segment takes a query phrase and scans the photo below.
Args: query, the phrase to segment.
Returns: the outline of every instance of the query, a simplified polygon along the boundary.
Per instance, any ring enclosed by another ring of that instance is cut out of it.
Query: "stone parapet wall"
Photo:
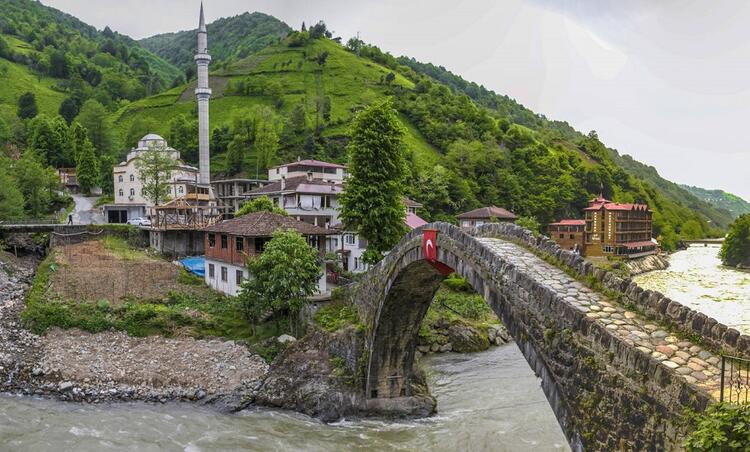
[[[523,248],[507,242],[522,241],[529,247],[557,258],[581,276],[593,275],[609,288],[628,290],[631,281],[613,279],[614,275],[602,273],[573,253],[562,251],[550,240],[540,238],[513,224],[489,224],[467,233],[445,222],[426,225],[438,231],[438,260],[463,276],[490,305],[506,326],[529,364],[542,381],[542,388],[573,450],[678,450],[685,427],[684,409],[701,411],[713,401],[711,395],[656,359],[651,354],[609,329],[608,325],[587,314],[573,294],[585,292],[585,286],[537,258]],[[390,386],[381,383],[387,378],[408,380],[419,313],[442,279],[437,271],[425,263],[422,251],[422,229],[409,232],[384,260],[368,272],[351,292],[366,331],[365,348],[369,357],[367,397],[392,397],[404,388],[397,383]],[[487,241],[492,236],[506,241]],[[557,273],[549,277],[544,272]]]
[[[477,237],[497,237],[520,241],[530,247],[558,260],[582,278],[593,277],[607,289],[621,295],[621,302],[633,306],[647,316],[667,325],[682,333],[699,339],[714,349],[745,358],[750,358],[750,336],[741,334],[738,330],[729,327],[706,315],[669,298],[657,291],[644,290],[629,278],[623,278],[610,271],[596,267],[579,255],[562,249],[552,240],[542,236],[537,236],[515,224],[505,223],[493,223],[477,227],[471,234]]]

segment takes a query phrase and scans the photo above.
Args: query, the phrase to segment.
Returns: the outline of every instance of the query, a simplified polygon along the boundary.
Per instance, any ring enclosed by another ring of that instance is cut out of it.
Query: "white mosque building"
[[[114,203],[104,205],[105,217],[108,223],[124,223],[133,218],[151,216],[154,205],[148,198],[144,196],[143,183],[139,175],[137,162],[143,153],[152,150],[169,154],[178,163],[171,172],[169,183],[170,187],[168,197],[165,201],[184,196],[198,183],[198,176],[199,170],[182,162],[179,151],[169,146],[165,139],[155,134],[148,134],[141,139],[136,146],[129,151],[125,160],[113,168],[114,188]]]

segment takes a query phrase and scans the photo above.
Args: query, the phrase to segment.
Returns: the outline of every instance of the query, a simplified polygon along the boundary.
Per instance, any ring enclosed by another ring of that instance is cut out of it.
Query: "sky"
[[[609,0],[377,0],[205,0],[206,21],[250,11],[260,11],[275,16],[295,28],[323,19],[333,33],[346,39],[359,33],[362,39],[392,53],[443,66],[461,76],[514,99],[548,118],[565,120],[580,131],[596,130],[603,143],[658,169],[662,176],[675,182],[727,190],[750,200],[750,151],[745,132],[750,115],[750,1]],[[41,0],[45,4],[63,10],[100,29],[106,26],[136,38],[197,27],[199,0]]]

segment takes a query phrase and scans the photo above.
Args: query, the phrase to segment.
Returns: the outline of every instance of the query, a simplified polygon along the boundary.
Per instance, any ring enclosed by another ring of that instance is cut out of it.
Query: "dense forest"
[[[210,52],[212,57],[212,68],[221,67],[222,63],[244,58],[259,51],[286,36],[291,29],[287,24],[271,16],[258,12],[246,13],[229,18],[221,18],[207,25]],[[194,74],[195,64],[194,59],[196,39],[196,30],[191,30],[156,35],[139,41],[142,46],[189,74]]]
[[[262,14],[245,14],[208,25],[211,52],[220,63],[212,66],[211,136],[212,170],[216,176],[232,175],[263,176],[267,167],[301,156],[346,163],[350,125],[357,112],[376,101],[390,97],[404,126],[409,168],[409,195],[426,205],[421,214],[428,220],[455,221],[456,213],[489,204],[507,207],[533,224],[544,224],[562,217],[577,217],[590,198],[600,193],[619,202],[647,202],[655,212],[654,232],[669,249],[681,239],[720,234],[731,220],[731,213],[716,209],[669,181],[638,171],[637,165],[627,163],[599,140],[596,132],[581,134],[564,122],[547,120],[511,99],[465,80],[443,68],[392,55],[355,38],[342,45],[321,21],[292,31],[276,19]],[[17,97],[16,115],[0,124],[0,138],[11,161],[33,151],[41,165],[80,167],[92,154],[97,161],[99,182],[108,190],[111,167],[141,136],[151,132],[162,134],[191,164],[197,161],[197,130],[193,84],[177,81],[173,88],[140,100],[87,98],[76,112],[58,117],[47,108],[23,118],[21,96]],[[155,52],[174,57],[179,80],[192,52],[193,33],[182,32],[144,40]],[[150,51],[130,49],[138,44],[123,37],[118,40],[132,55]],[[107,42],[106,34],[93,32],[92,42]],[[35,17],[36,5],[17,17]],[[36,74],[47,76],[42,68],[33,68]],[[254,30],[241,31],[252,22]]]

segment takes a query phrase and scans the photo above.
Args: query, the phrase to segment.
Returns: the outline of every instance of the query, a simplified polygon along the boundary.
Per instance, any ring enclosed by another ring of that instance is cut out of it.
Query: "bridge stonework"
[[[551,240],[536,237],[514,224],[487,224],[468,233],[446,223],[434,223],[408,233],[388,256],[364,276],[350,292],[366,331],[365,397],[371,400],[413,397],[411,385],[419,326],[445,274],[424,260],[422,229],[437,229],[438,261],[466,278],[504,323],[532,369],[542,379],[542,388],[573,450],[678,450],[685,428],[684,409],[702,411],[712,400],[718,374],[717,357],[699,346],[664,331],[664,323],[682,326],[681,330],[707,332],[706,343],[745,352],[747,337],[711,322],[656,293],[640,290],[629,281],[595,268],[576,255],[559,249]],[[525,246],[560,260],[572,274],[594,277],[612,290],[622,291],[622,301],[644,312],[632,312],[597,293],[513,242],[523,242]]]

